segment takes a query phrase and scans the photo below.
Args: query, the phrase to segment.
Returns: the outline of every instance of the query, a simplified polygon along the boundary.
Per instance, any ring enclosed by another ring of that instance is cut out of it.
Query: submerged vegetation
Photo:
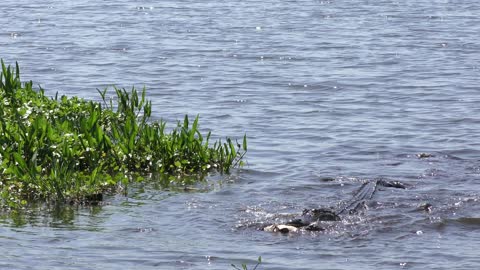
[[[230,265],[236,270],[248,270],[248,266],[246,264],[242,264],[240,268],[233,264]],[[262,263],[262,259],[260,255],[257,260],[257,264],[252,268],[252,270],[256,270],[258,266]]]
[[[15,208],[33,201],[84,203],[99,201],[105,192],[123,189],[130,181],[141,181],[147,178],[156,179],[164,186],[171,184],[184,184],[192,179],[200,179],[209,172],[229,173],[230,169],[243,164],[242,160],[247,150],[246,136],[241,143],[228,138],[224,141],[210,142],[210,132],[204,136],[199,131],[198,115],[191,124],[187,115],[172,131],[167,132],[165,121],[150,121],[152,103],[145,98],[145,88],[140,93],[133,87],[131,91],[115,88],[116,99],[106,99],[107,89],[99,92],[103,103],[81,99],[77,97],[56,96],[52,98],[45,96],[43,89],[34,90],[31,82],[21,82],[18,64],[13,68],[2,63],[2,68],[0,76],[0,205],[4,208]]]

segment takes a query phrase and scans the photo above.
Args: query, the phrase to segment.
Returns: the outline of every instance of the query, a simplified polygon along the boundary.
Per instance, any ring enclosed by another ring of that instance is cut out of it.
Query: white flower
[[[32,112],[31,108],[29,107],[28,106],[26,113],[25,111],[25,116],[24,114],[23,119],[27,119],[30,115]]]

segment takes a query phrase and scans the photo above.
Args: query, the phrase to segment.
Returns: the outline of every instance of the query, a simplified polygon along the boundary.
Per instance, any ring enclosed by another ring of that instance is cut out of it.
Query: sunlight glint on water
[[[199,113],[201,128],[213,130],[214,136],[223,137],[246,133],[249,138],[248,167],[228,177],[216,176],[207,192],[189,193],[156,190],[151,187],[134,189],[127,199],[120,196],[108,199],[109,204],[99,209],[66,209],[32,214],[19,220],[4,219],[0,231],[3,244],[0,268],[13,269],[119,269],[229,269],[231,263],[254,265],[260,255],[265,269],[478,269],[479,214],[480,143],[479,70],[480,56],[480,4],[475,1],[306,1],[118,1],[114,3],[49,1],[6,1],[0,7],[0,56],[7,63],[19,62],[25,79],[31,79],[53,96],[56,92],[99,100],[96,89],[114,84],[121,87],[146,86],[154,107],[154,115],[173,124],[187,113],[193,116]],[[332,206],[349,197],[362,183],[380,177],[401,181],[409,186],[406,190],[380,190],[365,215],[332,225],[321,234],[277,235],[256,230],[258,224],[300,212],[306,207]],[[431,214],[418,208],[427,202],[433,205]],[[431,153],[432,157],[418,158],[419,153]]]

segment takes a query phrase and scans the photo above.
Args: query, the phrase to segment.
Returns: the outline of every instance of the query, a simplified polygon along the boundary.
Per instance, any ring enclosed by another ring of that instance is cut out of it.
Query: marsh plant
[[[232,168],[243,165],[243,159],[247,149],[246,135],[241,142],[226,138],[224,142],[219,140],[212,143],[210,139],[211,132],[203,136],[199,130],[199,120],[198,115],[192,122],[187,116],[168,132],[164,121],[150,121],[152,103],[145,98],[146,90],[138,91],[133,87],[130,91],[114,88],[116,98],[106,99],[107,90],[98,91],[103,102],[88,101],[77,97],[56,96],[52,98],[45,96],[43,89],[33,89],[32,82],[21,82],[18,64],[13,68],[2,63],[2,68],[0,76],[0,182],[1,207],[16,208],[31,201],[45,201],[82,203],[100,200],[105,192],[123,189],[130,181],[142,181],[146,179],[157,179],[165,186],[173,184],[185,184],[193,179],[201,179],[209,172],[229,173]]]
[[[247,270],[249,269],[247,265],[242,263],[241,268],[236,266],[237,265],[231,264],[232,267],[236,270]],[[257,260],[257,264],[250,269],[255,270],[256,270],[258,266],[262,263],[262,259],[260,255]]]

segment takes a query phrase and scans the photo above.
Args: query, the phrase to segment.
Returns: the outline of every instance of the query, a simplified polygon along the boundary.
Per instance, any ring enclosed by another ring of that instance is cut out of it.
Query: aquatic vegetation
[[[231,264],[232,267],[237,270],[248,270],[248,268],[246,264],[242,264],[241,267],[243,268],[240,268],[233,264]],[[254,266],[252,270],[256,270],[259,265],[261,264],[262,260],[261,256],[260,255],[257,260],[257,264]]]
[[[89,101],[76,97],[56,96],[52,98],[45,96],[43,89],[34,90],[32,81],[21,83],[18,63],[14,69],[1,61],[2,69],[0,77],[0,203],[3,207],[14,208],[38,200],[77,203],[94,203],[100,201],[104,192],[123,190],[130,181],[142,181],[146,179],[158,179],[163,185],[178,184],[200,179],[209,172],[229,173],[232,168],[243,165],[243,159],[247,149],[246,135],[241,143],[228,138],[224,141],[210,142],[210,134],[202,135],[199,129],[199,119],[198,115],[191,124],[187,115],[171,132],[166,132],[166,123],[162,121],[150,121],[152,103],[145,98],[146,90],[138,91],[133,87],[131,91],[115,88],[116,99],[106,99],[107,89],[99,92],[103,103]]]

